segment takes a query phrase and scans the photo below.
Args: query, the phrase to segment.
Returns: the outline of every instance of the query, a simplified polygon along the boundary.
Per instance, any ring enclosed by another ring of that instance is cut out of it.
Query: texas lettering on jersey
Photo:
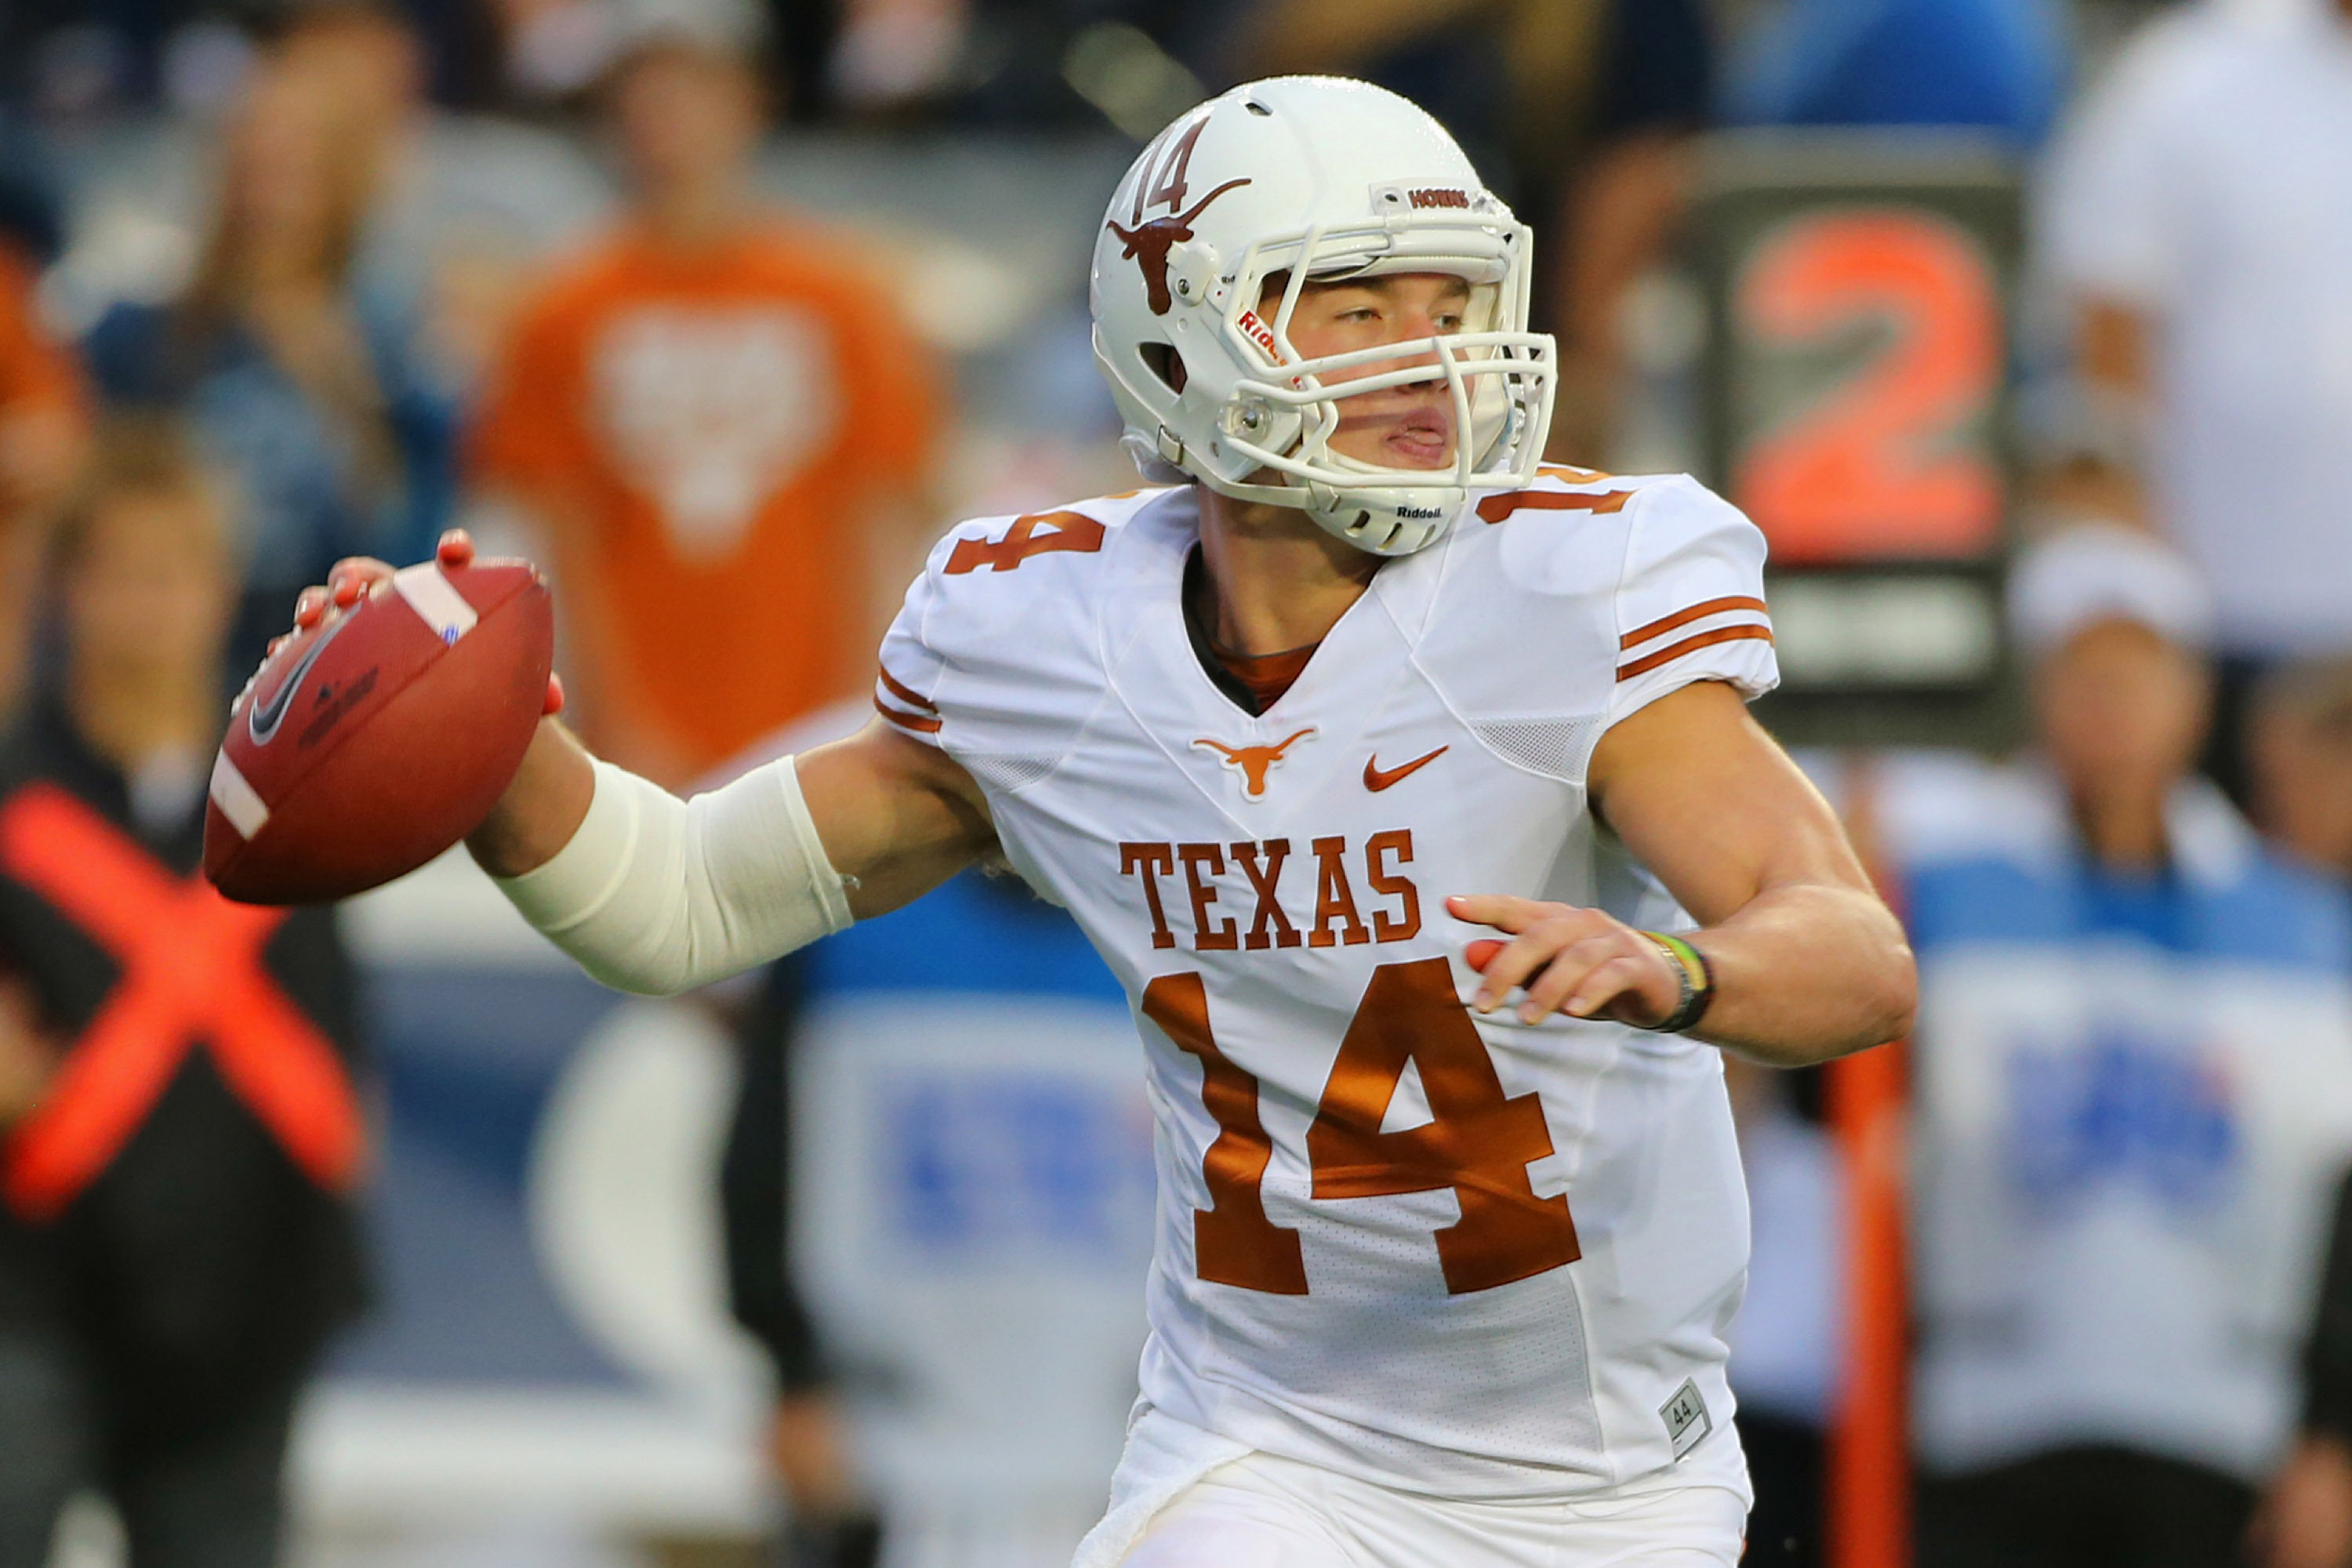
[[[1164,489],[961,526],[941,542],[886,641],[876,706],[903,733],[952,754],[984,788],[1007,859],[1043,895],[1068,906],[1130,994],[1158,1121],[1160,1203],[1142,1394],[1174,1417],[1257,1447],[1406,1488],[1470,1497],[1604,1488],[1686,1458],[1661,1414],[1688,1385],[1719,1426],[1731,1411],[1719,1330],[1736,1309],[1746,1261],[1746,1202],[1716,1052],[1602,1022],[1473,1015],[1462,951],[1479,932],[1446,912],[1449,894],[1496,892],[1600,907],[1654,930],[1686,922],[1660,887],[1594,826],[1583,788],[1586,761],[1611,724],[1691,680],[1716,679],[1758,695],[1776,680],[1757,531],[1694,481],[1550,470],[1534,489],[1483,499],[1432,547],[1387,563],[1284,696],[1260,716],[1235,706],[1200,667],[1182,617],[1181,584],[1199,535],[1195,492]]]
[[[1139,875],[1152,921],[1151,946],[1163,950],[1180,945],[1179,931],[1171,926],[1160,879],[1181,881],[1178,918],[1190,911],[1185,944],[1196,952],[1283,949],[1411,941],[1422,931],[1421,893],[1411,879],[1398,868],[1412,862],[1412,830],[1400,828],[1372,834],[1360,844],[1360,875],[1369,892],[1395,903],[1372,906],[1368,921],[1360,911],[1349,873],[1350,849],[1346,835],[1320,837],[1307,841],[1313,857],[1313,900],[1295,922],[1281,902],[1281,882],[1293,857],[1288,838],[1231,843],[1123,843],[1118,846],[1121,875]],[[1245,937],[1237,918],[1215,912],[1229,853],[1234,869],[1245,882],[1252,899]]]

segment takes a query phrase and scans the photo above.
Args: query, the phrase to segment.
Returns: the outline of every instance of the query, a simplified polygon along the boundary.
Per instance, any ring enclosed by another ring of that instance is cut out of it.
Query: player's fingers
[[[313,584],[303,589],[298,596],[294,613],[294,624],[298,629],[306,629],[317,624],[322,618],[330,602],[329,590]]]
[[[1537,1024],[1559,1009],[1593,971],[1623,951],[1604,932],[1604,936],[1591,936],[1560,950],[1549,963],[1527,977],[1526,994],[1519,1001],[1519,1021]]]
[[[1611,1014],[1612,1005],[1622,1021],[1643,1024],[1663,1019],[1668,1008],[1659,1005],[1652,994],[1654,973],[1638,954],[1620,953],[1590,970],[1560,1004],[1559,1010],[1573,1017],[1591,1018]]]
[[[445,567],[461,567],[470,564],[475,556],[476,547],[468,532],[462,529],[451,529],[443,532],[437,541],[436,553],[437,561]]]
[[[551,717],[561,714],[565,705],[565,692],[560,675],[551,672],[543,701],[542,717]]]
[[[1570,906],[1538,901],[1507,895],[1468,895],[1448,897],[1445,907],[1454,917],[1470,923],[1484,925],[1516,935],[1539,920],[1566,911]]]
[[[346,557],[336,562],[328,574],[328,587],[334,604],[347,608],[380,584],[392,578],[395,570],[385,562],[372,557]]]
[[[1534,1023],[1556,1011],[1574,1011],[1563,1005],[1590,990],[1593,976],[1623,954],[1624,949],[1615,931],[1588,937],[1566,948],[1524,983],[1525,995],[1517,1013],[1523,1022]]]
[[[1575,916],[1581,910],[1547,917],[1531,926],[1494,955],[1484,967],[1480,986],[1473,1004],[1481,1014],[1491,1012],[1514,987],[1528,984],[1532,976],[1560,955],[1564,950],[1588,934]]]
[[[1481,1015],[1493,1012],[1507,994],[1547,963],[1556,951],[1554,944],[1529,935],[1521,935],[1495,951],[1481,969],[1481,982],[1472,998],[1472,1007]]]
[[[337,563],[330,572],[328,584],[331,600],[337,607],[347,608],[358,603],[368,585],[363,574],[353,561],[346,560]]]

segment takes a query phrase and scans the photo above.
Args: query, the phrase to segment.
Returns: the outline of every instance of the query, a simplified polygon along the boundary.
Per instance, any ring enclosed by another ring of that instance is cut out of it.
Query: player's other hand
[[[274,656],[289,637],[320,624],[332,613],[348,610],[394,576],[395,568],[376,558],[353,556],[339,560],[330,571],[327,584],[306,586],[297,597],[293,631],[272,639],[268,655]],[[470,565],[477,551],[469,534],[460,528],[445,531],[438,540],[435,557],[445,569]],[[546,717],[562,712],[565,699],[560,676],[551,674],[542,711]]]
[[[1471,1005],[1481,1014],[1492,1013],[1516,986],[1526,990],[1516,1014],[1522,1023],[1535,1024],[1557,1011],[1577,1018],[1603,1017],[1641,1027],[1652,1026],[1670,1016],[1681,1001],[1681,983],[1665,954],[1650,939],[1601,910],[1499,895],[1449,897],[1445,907],[1457,919],[1506,932],[1510,941],[1482,939],[1468,945],[1467,963],[1483,976]]]

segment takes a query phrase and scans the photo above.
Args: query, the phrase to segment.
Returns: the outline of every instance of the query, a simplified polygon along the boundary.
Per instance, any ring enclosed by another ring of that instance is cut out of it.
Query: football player
[[[686,803],[590,756],[551,721],[471,848],[528,917],[600,979],[636,991],[681,991],[908,901],[973,862],[998,858],[1076,916],[1127,988],[1145,1042],[1161,1195],[1139,1405],[1085,1566],[1734,1563],[1748,1493],[1723,1364],[1748,1251],[1745,1201],[1717,1047],[1785,1065],[1818,1061],[1902,1036],[1915,1005],[1911,956],[1824,804],[1743,709],[1776,681],[1758,531],[1688,478],[1625,479],[1541,466],[1555,364],[1551,341],[1528,331],[1528,236],[1436,123],[1408,101],[1356,81],[1286,78],[1247,84],[1189,111],[1146,149],[1116,191],[1093,257],[1095,348],[1151,489],[950,530],[887,636],[867,730]],[[383,566],[351,562],[300,607],[306,623],[369,589]]]

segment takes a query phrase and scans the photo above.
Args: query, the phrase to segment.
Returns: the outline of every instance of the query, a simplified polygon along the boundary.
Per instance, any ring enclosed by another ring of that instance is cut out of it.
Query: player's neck
[[[92,752],[124,772],[131,772],[159,752],[207,747],[215,739],[218,695],[209,671],[178,676],[144,668],[114,668],[96,661],[75,661],[67,672],[66,695],[73,727]]]
[[[1382,562],[1321,530],[1300,510],[1241,502],[1202,488],[1202,553],[1209,587],[1205,607],[1214,619],[1207,629],[1219,645],[1239,654],[1256,656],[1283,652],[1318,642],[1368,588]]]

